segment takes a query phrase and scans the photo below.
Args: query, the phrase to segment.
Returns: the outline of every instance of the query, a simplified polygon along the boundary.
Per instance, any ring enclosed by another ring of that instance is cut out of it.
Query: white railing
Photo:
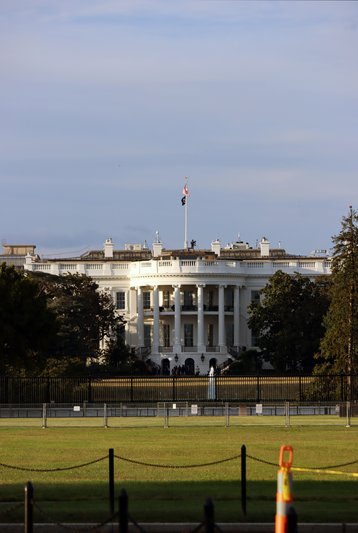
[[[72,270],[72,271],[77,269],[77,265],[72,263],[70,264],[61,264],[59,265],[59,269],[62,271],[68,271]]]
[[[87,264],[86,267],[86,271],[89,270],[102,270],[103,268],[103,264],[97,263],[99,264]]]
[[[237,274],[241,276],[250,275],[255,269],[260,275],[269,277],[276,271],[280,269],[291,272],[301,271],[306,275],[313,275],[330,274],[332,263],[328,260],[292,260],[288,261],[276,260],[265,260],[259,261],[251,260],[241,261],[227,260],[217,260],[213,261],[197,259],[188,260],[169,260],[159,261],[155,260],[139,262],[93,263],[80,262],[76,263],[34,262],[25,265],[26,269],[31,270],[63,273],[76,271],[95,276],[107,276],[116,275],[121,270],[127,277],[147,276],[160,274],[161,278],[165,275],[181,275],[198,273],[201,277],[213,273],[221,276]]]
[[[51,271],[51,264],[44,264],[38,263],[40,264],[34,264],[33,266],[33,270],[36,271]]]
[[[298,268],[308,268],[315,269],[316,267],[316,263],[314,262],[298,262],[297,264]]]
[[[129,266],[129,264],[127,263],[114,263],[110,265],[113,270],[128,270]]]
[[[288,261],[280,261],[278,262],[273,262],[272,264],[273,268],[278,268],[276,269],[285,268],[289,268],[290,266],[290,262]]]
[[[248,268],[264,268],[265,263],[263,262],[250,262],[246,263],[243,263],[243,267],[244,265]]]

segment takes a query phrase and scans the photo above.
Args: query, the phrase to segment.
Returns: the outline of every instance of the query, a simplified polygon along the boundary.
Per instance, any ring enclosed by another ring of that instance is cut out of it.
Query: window
[[[207,336],[208,334],[207,340],[207,344],[209,347],[213,347],[214,345],[214,325],[211,323],[208,324]]]
[[[232,288],[229,288],[225,290],[225,310],[228,311],[233,311],[234,307],[234,292]]]
[[[163,324],[163,341],[164,347],[170,347],[170,325],[168,324]]]
[[[147,324],[144,324],[144,346],[146,347],[150,347],[151,345],[151,325]]]
[[[193,293],[192,291],[184,291],[184,305],[189,306],[193,305],[194,298]]]
[[[170,306],[170,294],[168,290],[164,290],[163,293],[163,307],[165,308],[169,308]]]
[[[183,310],[186,311],[191,311],[195,309],[195,304],[194,306],[195,298],[193,291],[184,291],[184,301]]]
[[[143,308],[146,309],[150,309],[151,307],[151,295],[149,291],[145,291],[144,293],[143,291]]]
[[[251,303],[259,304],[260,302],[260,291],[258,290],[252,290],[251,293]]]
[[[116,293],[116,308],[119,309],[125,309],[125,292],[121,291],[120,291]]]
[[[229,346],[233,346],[234,342],[234,325],[232,322],[226,324],[226,345]]]
[[[187,347],[192,347],[193,345],[193,324],[184,324],[184,345]]]
[[[211,289],[208,293],[208,305],[210,309],[214,304],[214,293]]]

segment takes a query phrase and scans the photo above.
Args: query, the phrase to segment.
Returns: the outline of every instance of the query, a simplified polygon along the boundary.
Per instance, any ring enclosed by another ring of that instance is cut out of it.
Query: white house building
[[[125,245],[124,249],[116,250],[110,238],[105,241],[103,250],[89,251],[77,258],[57,259],[44,259],[29,253],[26,258],[25,269],[31,271],[40,271],[58,275],[77,273],[91,276],[101,289],[112,295],[118,312],[125,320],[124,332],[125,342],[146,360],[150,360],[165,373],[171,372],[175,367],[184,365],[191,374],[199,369],[201,373],[207,373],[210,368],[222,365],[241,351],[255,346],[255,339],[247,324],[249,303],[259,298],[259,292],[267,283],[270,277],[278,270],[292,274],[297,272],[312,279],[325,274],[330,274],[330,259],[324,251],[307,256],[291,255],[281,248],[272,249],[268,240],[264,237],[257,248],[252,248],[246,243],[238,242],[222,247],[219,241],[213,241],[209,250],[194,249],[166,250],[158,238],[151,249],[139,244]]]

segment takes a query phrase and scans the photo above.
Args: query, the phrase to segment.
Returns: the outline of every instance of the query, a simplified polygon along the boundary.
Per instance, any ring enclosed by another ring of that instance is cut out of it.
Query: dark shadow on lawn
[[[264,522],[273,523],[275,514],[276,483],[267,481],[252,481],[247,483],[247,515],[243,514],[241,505],[240,482],[234,481],[206,481],[202,482],[138,482],[116,483],[116,494],[115,509],[118,509],[118,496],[121,488],[125,488],[128,494],[130,514],[139,522],[201,522],[203,517],[203,507],[208,496],[213,500],[215,508],[215,518],[217,522]],[[110,517],[109,496],[108,484],[101,482],[44,483],[38,482],[34,486],[34,497],[35,503],[34,518],[35,522],[102,522]],[[358,522],[358,483],[354,481],[331,481],[327,480],[307,481],[294,480],[294,504],[299,522]],[[1,487],[0,502],[0,522],[23,521],[23,511],[24,485],[3,483]]]

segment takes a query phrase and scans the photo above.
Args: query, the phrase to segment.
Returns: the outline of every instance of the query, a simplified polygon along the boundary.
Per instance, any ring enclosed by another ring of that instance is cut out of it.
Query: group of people
[[[177,365],[172,368],[171,374],[174,375],[192,375],[192,371],[191,373],[189,367],[183,364],[184,365]],[[199,375],[200,371],[199,372],[199,368],[197,365],[195,375]]]

